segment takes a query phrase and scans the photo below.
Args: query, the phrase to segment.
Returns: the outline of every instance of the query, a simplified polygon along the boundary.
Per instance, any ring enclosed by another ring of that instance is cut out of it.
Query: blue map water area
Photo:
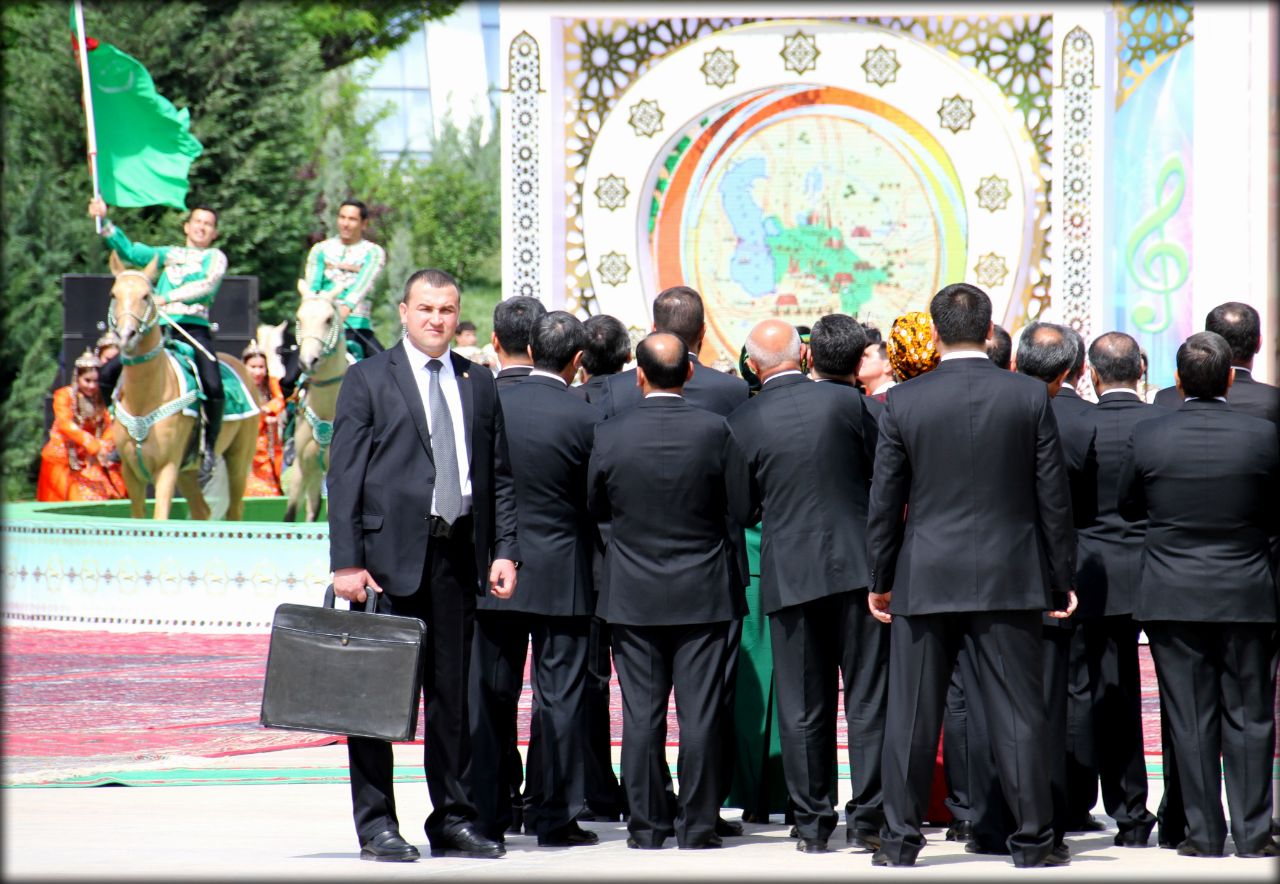
[[[752,200],[751,189],[754,182],[767,176],[767,165],[764,157],[753,157],[734,164],[725,172],[719,187],[723,208],[738,238],[738,244],[730,261],[730,278],[744,289],[754,299],[774,293],[776,287],[775,266],[772,253],[767,243],[767,232],[763,210]]]

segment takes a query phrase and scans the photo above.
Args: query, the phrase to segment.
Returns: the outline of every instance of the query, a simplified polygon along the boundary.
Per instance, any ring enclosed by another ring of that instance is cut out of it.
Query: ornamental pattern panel
[[[582,217],[585,167],[602,122],[626,88],[671,51],[722,29],[775,19],[751,17],[692,17],[667,19],[565,19],[562,25],[565,72],[565,188],[564,195],[566,308],[584,315],[599,312],[585,250]],[[993,81],[1021,116],[1035,147],[1045,181],[1052,180],[1050,160],[1053,29],[1052,14],[981,17],[833,16],[825,21],[867,24],[902,32],[946,51]],[[1034,319],[1049,303],[1050,273],[1048,237],[1052,194],[1037,206],[1036,228],[1041,232],[1039,247],[1033,257],[1026,305],[1028,319]],[[878,58],[866,71],[868,82],[892,82],[899,70]]]
[[[1091,237],[1092,207],[1090,203],[1093,129],[1092,92],[1095,87],[1094,74],[1095,51],[1092,36],[1081,27],[1076,27],[1064,38],[1062,48],[1063,108],[1066,121],[1063,142],[1065,158],[1062,210],[1065,214],[1063,261],[1065,273],[1063,303],[1059,305],[1064,320],[1088,341],[1090,337],[1090,312],[1092,263]]]
[[[541,271],[540,252],[538,241],[539,171],[538,167],[539,127],[538,94],[542,91],[540,77],[540,50],[535,39],[526,32],[522,32],[512,40],[510,48],[508,89],[511,95],[512,113],[511,139],[512,239],[515,295],[538,298]]]
[[[1118,21],[1120,38],[1118,50],[1116,108],[1120,107],[1148,75],[1170,58],[1176,50],[1192,41],[1194,13],[1192,4],[1183,2],[1159,3],[1115,2],[1114,7]]]

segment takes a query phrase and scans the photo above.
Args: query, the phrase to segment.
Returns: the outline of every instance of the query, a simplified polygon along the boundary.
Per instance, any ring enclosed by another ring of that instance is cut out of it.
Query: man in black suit
[[[859,381],[859,373],[868,347],[866,327],[846,314],[828,314],[814,323],[809,336],[808,356],[811,367],[811,375],[815,381],[849,388],[858,394],[863,406],[874,420],[883,410],[883,403],[869,396]]]
[[[653,331],[677,335],[687,347],[694,372],[681,393],[688,404],[726,417],[749,398],[749,389],[745,380],[703,365],[697,355],[702,346],[706,331],[704,306],[700,294],[688,286],[676,286],[664,290],[655,298],[653,306]],[[728,796],[733,777],[736,751],[736,742],[732,725],[741,635],[741,622],[730,623],[724,666],[725,690],[723,694],[725,705],[720,758],[723,769],[719,781],[723,787],[722,802]],[[599,407],[611,418],[641,403],[643,397],[638,381],[638,372],[634,368],[608,377],[606,384],[605,396]],[[731,532],[741,587],[750,582],[745,538],[739,529]],[[716,831],[722,836],[737,836],[743,833],[741,822],[720,819]]]
[[[1010,335],[1000,324],[993,324],[993,333],[986,345],[986,352],[989,359],[999,367],[1005,370],[1011,370],[1012,362],[1012,340]]]
[[[533,699],[526,815],[526,828],[536,833],[540,846],[571,846],[597,843],[596,833],[581,829],[575,820],[583,808],[585,708],[584,702],[590,622],[594,601],[590,556],[596,544],[595,526],[586,509],[586,471],[599,411],[570,393],[567,385],[578,370],[586,335],[581,322],[568,313],[557,311],[537,318],[530,335],[531,373],[500,391],[516,488],[517,514],[524,550],[520,594],[510,599],[487,599],[480,601],[473,646],[471,693],[472,740],[477,760],[498,757],[511,745],[529,643],[533,645],[532,671]],[[475,763],[469,772],[481,830],[495,840],[502,840],[509,803],[508,783],[497,765]]]
[[[1277,584],[1269,560],[1268,537],[1280,530],[1280,441],[1274,424],[1227,407],[1233,356],[1229,342],[1211,331],[1191,335],[1177,351],[1176,384],[1185,401],[1179,411],[1143,422],[1134,428],[1118,479],[1120,515],[1128,520],[1148,519],[1136,613],[1148,636],[1177,763],[1188,833],[1177,849],[1181,856],[1223,856],[1227,831],[1220,798],[1222,769],[1224,773],[1235,852],[1242,857],[1277,857],[1280,851],[1270,833],[1272,808],[1271,779],[1275,734]]]
[[[1227,302],[1214,308],[1206,317],[1205,330],[1219,335],[1226,340],[1230,348],[1234,380],[1228,392],[1228,402],[1233,409],[1249,415],[1266,419],[1280,426],[1280,388],[1256,380],[1253,376],[1253,362],[1262,345],[1260,318],[1256,309],[1242,302]],[[1156,395],[1155,404],[1172,409],[1179,409],[1183,397],[1176,386],[1161,389]]]
[[[499,302],[494,309],[491,343],[498,358],[500,369],[496,376],[499,389],[518,382],[528,375],[532,369],[532,359],[529,354],[530,337],[534,323],[547,312],[541,301],[533,297],[517,296]]]
[[[1231,408],[1244,414],[1268,420],[1280,428],[1280,388],[1253,379],[1253,360],[1262,347],[1260,316],[1254,307],[1241,302],[1227,302],[1212,309],[1206,317],[1204,329],[1224,337],[1231,349],[1234,380],[1226,394]],[[1160,847],[1174,848],[1186,837],[1186,818],[1182,808],[1180,780],[1167,729],[1167,723],[1162,714],[1161,727],[1165,787],[1158,810]],[[1175,386],[1159,390],[1153,403],[1172,410],[1178,409],[1182,403],[1182,396]],[[1271,551],[1273,569],[1280,575],[1280,538],[1272,536]],[[1280,826],[1273,825],[1273,831],[1280,831]]]
[[[623,702],[622,773],[630,810],[628,847],[656,849],[673,833],[682,849],[720,847],[721,838],[716,831],[723,791],[718,753],[725,686],[723,664],[730,622],[744,614],[742,586],[725,513],[744,523],[749,514],[748,478],[742,454],[724,418],[687,404],[680,392],[694,372],[685,343],[673,334],[653,333],[637,346],[638,375],[645,397],[640,405],[598,425],[589,473],[589,506],[600,521],[613,521],[598,612],[609,623]],[[679,793],[674,810],[666,792],[665,736],[668,699],[674,684],[680,730]]]
[[[762,519],[761,604],[769,618],[783,765],[802,853],[823,853],[837,823],[835,754],[837,673],[844,679],[853,810],[847,816],[847,841],[867,851],[877,848],[883,816],[880,782],[880,751],[883,738],[888,629],[871,616],[867,606],[866,510],[877,430],[861,395],[833,383],[815,383],[800,372],[801,340],[794,326],[771,318],[756,325],[747,339],[748,365],[761,381],[761,391],[729,417],[730,426],[743,449],[751,476],[752,523]],[[826,344],[825,316],[816,326]]]
[[[516,502],[500,402],[491,373],[448,350],[459,317],[460,297],[457,282],[442,270],[420,270],[408,278],[399,310],[407,335],[400,344],[350,367],[338,399],[327,481],[331,561],[336,596],[361,604],[370,588],[377,593],[378,612],[417,617],[428,624],[423,679],[426,714],[425,769],[432,807],[425,827],[433,855],[503,856],[505,849],[475,829],[476,812],[462,775],[470,760],[466,686],[476,598],[488,585],[491,594],[504,599],[513,593],[520,554],[516,539]],[[419,852],[399,835],[392,784],[392,747],[384,741],[351,736],[348,747],[355,822],[363,859],[412,862]]]
[[[868,519],[868,544],[873,580],[868,600],[876,619],[892,623],[886,728],[882,768],[885,822],[874,865],[912,865],[924,844],[919,825],[930,787],[948,681],[961,643],[971,655],[977,679],[965,688],[981,696],[997,751],[996,766],[1005,800],[1013,810],[1016,829],[1006,842],[1016,866],[1069,863],[1067,850],[1055,849],[1043,693],[1041,611],[1064,617],[1074,609],[1074,556],[1069,489],[1057,429],[1044,383],[997,368],[985,355],[985,342],[991,335],[991,302],[982,290],[961,282],[943,288],[931,301],[934,345],[942,355],[938,368],[890,389],[880,424]]]
[[[1095,433],[1097,507],[1094,517],[1079,527],[1076,584],[1079,597],[1075,642],[1081,647],[1090,707],[1084,739],[1090,742],[1106,811],[1117,822],[1116,846],[1146,847],[1156,818],[1146,808],[1148,789],[1142,729],[1138,639],[1139,627],[1133,617],[1146,522],[1125,522],[1116,510],[1116,488],[1121,461],[1134,426],[1167,411],[1143,402],[1136,390],[1143,370],[1139,345],[1130,335],[1112,331],[1097,338],[1088,350],[1090,376],[1100,401],[1089,414]],[[1096,791],[1094,781],[1079,784],[1079,791],[1086,794]]]
[[[1088,524],[1096,509],[1096,462],[1094,448],[1095,427],[1088,417],[1095,405],[1079,397],[1070,382],[1072,377],[1080,378],[1085,357],[1082,338],[1068,327],[1036,321],[1023,328],[1014,362],[1017,371],[1046,383],[1067,468],[1075,528]],[[1044,680],[1054,814],[1055,846],[1061,846],[1066,832],[1072,830],[1068,757],[1070,753],[1069,695],[1071,650],[1076,629],[1074,618],[1062,619],[1045,616],[1042,621],[1044,644]],[[992,759],[989,751],[978,756],[984,761]],[[989,793],[998,805],[998,793],[991,789]],[[985,826],[980,814],[974,826]],[[1092,802],[1083,812],[1087,818]]]
[[[625,799],[612,765],[612,733],[610,716],[612,667],[608,626],[597,614],[592,616],[590,629],[586,694],[585,779],[585,807],[579,818],[584,820],[617,821],[625,810]],[[630,336],[622,322],[609,314],[597,314],[584,321],[587,339],[582,358],[582,367],[587,379],[571,391],[602,410],[609,376],[616,374],[632,359]],[[603,545],[607,544],[609,527],[607,523],[599,525],[601,544],[593,552],[593,591],[597,591],[600,584],[603,564]]]
[[[546,313],[545,306],[536,298],[517,296],[499,302],[494,309],[491,343],[498,358],[500,368],[495,378],[499,391],[523,381],[532,371],[532,358],[528,352],[533,324]],[[493,811],[487,806],[488,788],[482,788],[476,798],[479,803],[481,831],[491,838],[501,841],[504,833],[534,833],[535,825],[525,826],[525,797],[538,786],[532,777],[525,783],[525,766],[518,748],[516,709],[514,705],[509,707],[510,720],[498,729],[506,736],[500,768],[509,796],[508,807]],[[493,631],[484,629],[490,608],[483,599],[477,607],[475,643],[482,642],[481,636]],[[532,755],[533,731],[538,725],[538,717],[535,710],[531,718],[530,755]],[[514,688],[517,697],[523,685],[522,671]],[[486,763],[480,775],[482,780],[491,772],[492,766]],[[473,683],[478,672],[487,670],[472,666]],[[470,688],[473,699],[477,694],[478,685],[474,684]],[[478,711],[474,702],[471,711],[473,720]],[[472,725],[473,739],[477,731],[474,719]],[[527,642],[521,657],[527,652]]]

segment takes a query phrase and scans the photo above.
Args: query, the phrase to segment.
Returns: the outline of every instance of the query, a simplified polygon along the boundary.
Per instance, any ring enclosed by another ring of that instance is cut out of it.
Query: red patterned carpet
[[[3,630],[3,731],[0,735],[7,780],[39,773],[39,780],[51,780],[88,770],[101,771],[159,764],[181,756],[216,757],[332,743],[340,738],[262,728],[257,724],[268,643],[267,635],[128,634],[7,628]],[[1147,648],[1141,648],[1146,752],[1160,753],[1155,677]],[[621,736],[621,703],[615,679],[612,707],[614,741]],[[669,723],[669,741],[679,740],[673,707]],[[528,741],[528,715],[520,715],[521,741]],[[527,714],[530,698],[527,680],[520,706]],[[844,745],[843,721],[838,739]]]

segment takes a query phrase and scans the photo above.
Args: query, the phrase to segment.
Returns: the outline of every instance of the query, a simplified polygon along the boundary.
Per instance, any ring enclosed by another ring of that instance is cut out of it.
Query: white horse
[[[332,436],[338,394],[348,366],[343,323],[331,298],[304,292],[296,316],[299,363],[303,373],[299,383],[299,410],[294,422],[295,460],[288,470],[286,521],[296,521],[300,502],[305,501],[305,520],[314,522],[319,515],[322,483],[328,467],[328,449]]]

